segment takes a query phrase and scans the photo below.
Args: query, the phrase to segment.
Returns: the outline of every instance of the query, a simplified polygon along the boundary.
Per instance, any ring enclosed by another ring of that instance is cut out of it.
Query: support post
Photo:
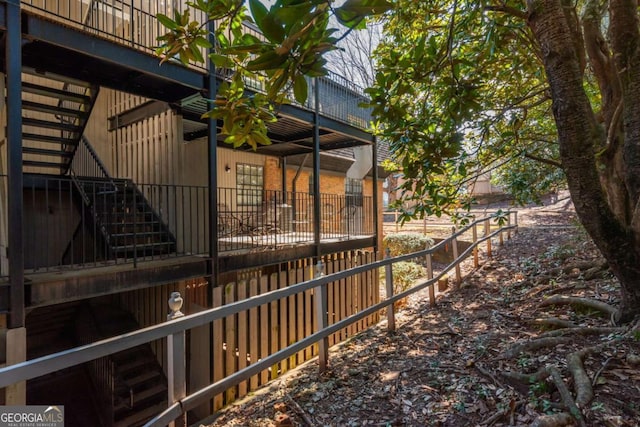
[[[327,295],[326,286],[318,286],[314,288],[314,302],[316,311],[317,331],[323,330],[328,326],[327,313]],[[326,371],[328,364],[328,337],[325,337],[318,342],[318,351],[319,369],[320,373]],[[324,263],[319,260],[316,266],[315,279],[324,276]]]
[[[508,225],[507,234],[507,239],[510,240],[511,238],[511,212],[509,212],[507,218],[507,227]]]
[[[387,264],[385,267],[385,279],[387,299],[394,296],[393,279],[393,269],[391,264]],[[395,331],[395,310],[394,303],[387,306],[387,331]],[[389,248],[387,248],[385,258],[387,259],[391,258]]]
[[[473,252],[474,268],[478,268],[479,266],[479,260],[478,253],[479,253],[477,245],[478,236],[477,235],[477,224],[474,223],[472,229],[472,236]]]
[[[382,248],[382,231],[378,206],[382,206],[382,200],[379,200],[378,182],[379,176],[378,172],[377,149],[377,139],[374,134],[372,145],[372,161],[373,169],[372,173],[373,185],[372,191],[374,203],[373,206],[373,215],[375,235],[374,250],[375,253],[379,253]]]
[[[313,154],[313,169],[314,217],[314,243],[315,247],[316,261],[319,262],[320,252],[320,243],[321,233],[320,235],[321,215],[320,186],[319,180],[320,174],[320,143],[319,120],[319,111],[320,107],[319,100],[319,78],[314,78],[314,107],[313,140],[314,149]]]
[[[208,172],[208,195],[209,203],[208,208],[209,216],[208,220],[209,224],[209,231],[208,236],[209,240],[210,272],[208,298],[209,307],[212,303],[212,289],[218,278],[218,214],[217,171],[217,119],[208,116],[207,121]],[[217,82],[215,66],[213,62],[209,59],[208,70],[208,74],[206,77],[206,83],[209,99],[215,99],[217,92]],[[211,20],[208,24],[209,40],[213,46],[215,46],[215,22]],[[210,52],[214,53],[214,47]]]
[[[490,235],[490,220],[487,218],[484,223],[484,231],[485,237]],[[486,239],[487,245],[487,255],[490,259],[492,256],[492,245],[491,238]]]
[[[432,256],[430,252],[426,256],[427,279],[432,281],[433,277]],[[435,306],[436,302],[435,297],[435,284],[431,284],[428,288],[430,306]]]
[[[286,157],[282,157],[281,160],[282,173],[281,177],[282,181],[282,203],[284,204],[288,204],[287,184],[286,163],[287,165]],[[292,203],[293,206],[296,203]],[[292,222],[294,219],[296,218],[292,218]]]
[[[9,246],[10,302],[9,328],[22,328],[25,324],[24,255],[23,232],[23,191],[22,146],[22,48],[21,12],[19,0],[6,0],[5,5],[5,15],[7,26],[5,37],[7,128],[6,132],[8,145],[7,151],[8,175],[8,240]]]
[[[459,255],[458,250],[458,245],[455,227],[452,227],[452,250],[454,262],[456,262],[455,271],[456,276],[455,278],[454,289],[458,289],[460,285],[461,281],[461,271],[460,264],[458,258]]]
[[[167,357],[168,401],[169,405],[179,401],[186,396],[186,334],[184,330],[167,336]],[[172,292],[171,296],[168,301],[170,312],[167,317],[167,321],[171,321],[185,316],[180,310],[183,304],[183,300],[179,292]],[[186,414],[184,414],[170,424],[170,427],[186,427]]]
[[[6,364],[9,366],[26,361],[26,350],[27,348],[26,327],[7,329],[6,336],[0,336],[0,339],[6,339]],[[5,405],[26,405],[26,380],[12,385],[5,387]]]

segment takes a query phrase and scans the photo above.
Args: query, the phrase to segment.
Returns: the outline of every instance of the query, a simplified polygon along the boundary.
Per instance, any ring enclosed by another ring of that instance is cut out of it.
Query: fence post
[[[477,223],[474,223],[472,229],[472,244],[474,245],[473,250],[474,268],[478,268],[479,266],[478,252],[477,241]]]
[[[490,221],[488,217],[485,221],[484,226],[484,231],[485,237],[490,235]],[[486,240],[487,242],[487,255],[490,259],[492,256],[491,237]]]
[[[168,365],[167,369],[168,387],[168,404],[170,405],[186,397],[186,358],[185,345],[186,347],[185,331],[181,331],[167,336],[167,359]],[[185,316],[180,310],[183,304],[183,300],[179,292],[172,292],[168,302],[170,312],[167,317],[167,322]],[[186,426],[186,413],[171,423],[169,427],[182,427]]]
[[[454,262],[456,262],[455,270],[456,274],[455,284],[454,285],[454,289],[458,289],[460,285],[461,281],[461,273],[460,264],[458,258],[459,254],[458,253],[458,245],[456,233],[456,228],[452,226],[452,249]]]
[[[387,298],[388,299],[394,295],[393,282],[393,269],[391,264],[387,264],[389,265],[385,265],[385,278]],[[395,310],[393,302],[387,308],[387,331],[395,331]],[[391,258],[390,253],[390,249],[387,247],[385,259]]]
[[[327,316],[327,290],[326,286],[322,285],[314,288],[314,300],[316,311],[316,318],[318,331],[325,329],[328,325]],[[318,350],[319,370],[321,373],[326,370],[328,361],[328,337],[323,337],[318,343]],[[315,279],[324,276],[324,263],[320,260],[316,266]]]
[[[432,255],[433,254],[429,253],[426,256],[427,279],[432,281],[433,277],[432,256]],[[435,306],[435,284],[431,284],[428,288],[430,306]]]
[[[511,237],[511,213],[510,211],[507,217],[507,224],[508,228],[507,233],[507,237],[510,241]]]
[[[514,211],[514,226],[515,224],[514,234],[517,234],[518,230],[518,211]]]

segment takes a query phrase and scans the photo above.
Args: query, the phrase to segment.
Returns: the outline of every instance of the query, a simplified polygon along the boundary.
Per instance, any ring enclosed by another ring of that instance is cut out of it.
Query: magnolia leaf
[[[302,104],[306,101],[308,94],[308,85],[304,75],[300,74],[296,74],[294,82],[294,95],[295,99],[298,103]]]

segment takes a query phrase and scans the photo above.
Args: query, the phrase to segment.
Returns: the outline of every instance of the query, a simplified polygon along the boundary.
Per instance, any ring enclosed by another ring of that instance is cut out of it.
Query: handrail
[[[441,249],[462,234],[481,223],[485,223],[493,217],[489,216],[475,221],[434,246],[411,254],[388,258],[320,277],[287,287],[271,291],[246,299],[190,315],[165,323],[145,328],[115,337],[5,367],[0,369],[0,388],[19,382],[42,376],[55,371],[86,362],[197,327],[275,301],[361,273],[386,266],[404,260],[432,254]],[[504,232],[517,228],[517,211],[516,223],[505,226],[500,225],[498,229],[477,240],[466,250],[450,263],[436,276],[405,291],[399,293],[323,329],[239,371],[188,396],[173,404],[165,411],[147,423],[146,426],[163,425],[179,416],[183,412],[198,405],[211,397],[212,393],[216,393],[249,377],[278,361],[283,359],[345,327],[409,295],[434,284],[466,258],[479,244]]]

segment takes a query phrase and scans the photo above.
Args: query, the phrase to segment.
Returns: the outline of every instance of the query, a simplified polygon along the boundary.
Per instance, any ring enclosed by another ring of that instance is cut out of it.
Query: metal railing
[[[161,13],[172,17],[174,10],[182,12],[186,6],[186,1],[172,2],[159,2],[155,0],[122,1],[118,0],[61,0],[52,3],[41,0],[20,0],[26,10],[58,20],[76,29],[152,55],[158,45],[157,38],[167,31],[156,18],[156,14]],[[348,79],[330,71],[326,76],[316,78],[319,94],[320,114],[363,129],[368,128],[371,117],[370,109],[359,107],[360,103],[369,101],[362,88]],[[292,104],[311,110],[315,110],[314,90],[309,90],[309,97],[303,105],[294,101],[293,93],[290,97]],[[246,80],[247,87],[257,91],[264,91],[263,80]],[[206,19],[203,13],[192,9],[191,19],[202,22]],[[261,34],[253,25],[245,24],[246,31],[261,39]],[[192,62],[189,66],[203,71],[207,71],[207,64]],[[228,78],[226,71],[221,69],[217,73],[220,78]],[[312,89],[312,79],[307,78],[308,86]],[[200,47],[202,54],[206,57],[204,49]]]
[[[388,328],[393,330],[395,322],[393,304],[397,301],[425,288],[432,289],[439,280],[451,271],[455,269],[455,283],[461,283],[460,263],[473,253],[474,265],[478,265],[477,254],[481,243],[487,243],[487,256],[491,256],[491,239],[497,237],[502,241],[504,232],[509,238],[512,230],[517,230],[517,214],[508,213],[508,222],[491,231],[492,217],[483,218],[454,233],[447,239],[428,249],[410,254],[390,258],[327,275],[319,268],[319,275],[314,279],[183,317],[176,316],[175,320],[68,350],[5,367],[0,369],[0,388],[83,363],[162,338],[168,337],[168,352],[176,364],[169,366],[169,374],[173,379],[173,389],[169,390],[169,407],[146,424],[146,426],[159,426],[168,424],[190,410],[208,401],[214,396],[315,343],[319,344],[319,367],[327,367],[327,337],[332,334],[382,309],[387,307]],[[290,297],[311,289],[319,295],[327,292],[327,285],[354,275],[380,268],[387,270],[387,282],[392,281],[392,265],[398,262],[423,257],[430,263],[431,255],[450,244],[455,255],[454,260],[436,275],[396,295],[388,286],[386,298],[382,301],[328,326],[326,307],[323,303],[324,298],[316,298],[318,318],[318,327],[314,333],[222,379],[188,395],[185,394],[185,331],[282,299]],[[457,249],[457,238],[471,230],[475,240],[460,254]],[[484,237],[478,238],[478,227],[484,227]]]
[[[112,178],[102,164],[96,161],[88,143],[83,143],[76,153],[70,177],[62,176],[26,175],[24,190],[25,234],[25,269],[29,272],[43,272],[68,268],[91,268],[105,265],[128,263],[173,257],[209,254],[209,200],[207,186],[156,184],[135,184],[131,180]],[[218,252],[256,252],[314,243],[314,196],[308,193],[261,190],[255,193],[256,205],[241,204],[240,193],[246,198],[247,194],[235,188],[218,188]],[[320,194],[321,211],[320,236],[322,242],[356,240],[373,236],[376,232],[373,219],[374,203],[372,197],[350,198],[344,195]],[[163,245],[169,250],[160,250]]]

